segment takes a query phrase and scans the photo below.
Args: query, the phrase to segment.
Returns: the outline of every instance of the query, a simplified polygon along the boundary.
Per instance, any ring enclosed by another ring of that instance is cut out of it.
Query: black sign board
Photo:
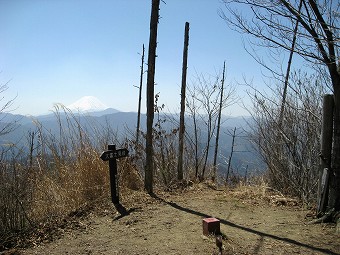
[[[113,151],[115,150],[110,150],[102,152],[101,156],[99,157],[104,161],[105,161],[113,159],[117,159],[128,156],[129,151],[128,150],[124,148],[125,149],[120,149]]]

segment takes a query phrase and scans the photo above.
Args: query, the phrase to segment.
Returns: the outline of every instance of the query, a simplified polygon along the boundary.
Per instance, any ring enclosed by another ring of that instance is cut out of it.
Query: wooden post
[[[110,177],[111,195],[112,203],[115,204],[119,204],[119,197],[118,188],[117,173],[118,175],[117,167],[117,163],[116,158],[114,158],[109,160],[109,173]],[[114,154],[116,151],[116,146],[114,145],[108,145],[108,150],[113,152]]]
[[[118,182],[117,159],[128,156],[129,151],[126,149],[120,149],[116,150],[116,146],[114,145],[108,145],[108,150],[103,152],[102,153],[100,157],[103,161],[109,161],[109,171],[110,177],[111,197],[112,201],[114,205],[119,205],[119,195],[118,191],[119,189]]]
[[[185,125],[184,121],[185,105],[186,82],[187,72],[187,61],[188,55],[189,33],[189,23],[187,22],[186,21],[185,26],[184,44],[183,55],[182,76],[181,95],[181,108],[180,117],[179,138],[178,163],[177,168],[178,176],[178,180],[182,180],[183,178],[183,159],[184,139]]]
[[[323,100],[323,107],[322,126],[321,137],[320,160],[319,178],[318,189],[317,214],[319,215],[325,211],[328,204],[328,194],[329,178],[329,174],[331,167],[332,137],[333,139],[333,118],[334,102],[333,95],[325,94]]]

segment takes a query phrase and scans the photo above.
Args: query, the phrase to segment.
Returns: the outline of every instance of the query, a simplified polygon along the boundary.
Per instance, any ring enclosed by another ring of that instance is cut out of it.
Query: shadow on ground
[[[263,232],[250,228],[239,225],[225,219],[223,219],[219,218],[221,224],[240,229],[247,232],[258,235],[260,237],[259,244],[255,249],[253,254],[258,254],[261,246],[265,237],[291,244],[302,247],[307,248],[314,251],[321,252],[332,255],[340,255],[339,253],[336,253],[328,249],[321,248],[313,246],[309,244],[303,243],[289,238],[277,236],[275,235]],[[198,216],[205,218],[208,218],[212,216],[210,215],[184,207],[178,204],[173,202],[169,202],[160,197],[155,194],[150,195],[156,199],[162,202],[167,204],[172,207],[178,210]]]

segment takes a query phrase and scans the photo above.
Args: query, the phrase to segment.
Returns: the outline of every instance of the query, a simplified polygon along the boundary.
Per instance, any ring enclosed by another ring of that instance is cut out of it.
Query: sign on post
[[[128,156],[128,150],[124,148],[125,149],[120,149],[113,151],[115,150],[110,150],[102,152],[101,156],[99,157],[104,161],[106,161],[112,159],[116,159]]]
[[[111,195],[112,201],[115,205],[119,204],[119,195],[118,182],[117,173],[118,175],[117,167],[117,163],[116,159],[129,156],[128,155],[128,150],[124,148],[125,149],[120,149],[116,150],[116,146],[114,145],[108,145],[108,150],[103,152],[102,153],[100,157],[103,161],[109,161],[110,184],[111,190]]]

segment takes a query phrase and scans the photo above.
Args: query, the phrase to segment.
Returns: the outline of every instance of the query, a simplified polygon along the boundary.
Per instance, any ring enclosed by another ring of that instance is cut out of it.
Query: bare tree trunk
[[[291,46],[289,58],[286,73],[284,87],[282,98],[280,113],[279,120],[279,127],[281,130],[283,120],[284,112],[286,101],[287,91],[289,80],[290,71],[292,62],[293,55],[295,47],[297,31],[298,29],[299,21],[297,18],[294,30],[293,38],[292,42],[292,46]],[[299,10],[299,14],[302,6],[302,0],[300,0]]]
[[[141,110],[142,92],[143,79],[144,69],[144,58],[145,48],[143,43],[142,57],[141,64],[140,80],[139,91],[138,112],[137,124],[136,133],[136,145],[137,147],[139,143],[140,125],[140,120]]]
[[[229,176],[231,167],[231,163],[234,151],[235,139],[236,128],[235,126],[232,137],[232,142],[231,151],[228,162],[228,165],[226,177],[226,183],[228,183]]]
[[[182,180],[183,178],[183,155],[184,141],[185,125],[184,121],[185,107],[186,88],[187,66],[188,53],[189,35],[189,23],[187,22],[186,21],[185,26],[184,44],[183,55],[182,78],[181,95],[181,107],[180,118],[179,137],[178,164],[177,168],[178,176],[178,180]]]
[[[198,178],[199,164],[198,146],[198,129],[196,116],[196,112],[193,112],[194,131],[194,139],[195,145],[194,143],[195,149],[195,176],[196,180]]]
[[[207,166],[209,154],[209,150],[212,137],[213,133],[213,117],[211,112],[208,113],[207,130],[207,144],[205,150],[204,162],[203,165],[202,170],[202,174],[200,177],[200,181],[203,181],[205,177],[205,171]],[[216,123],[215,121],[214,125]]]
[[[34,131],[28,133],[29,150],[29,170],[30,172],[33,168],[33,159],[34,145],[36,132]]]
[[[218,152],[219,138],[220,130],[221,116],[223,105],[223,94],[224,90],[225,74],[225,60],[224,63],[222,77],[221,86],[220,99],[218,117],[217,130],[216,134],[216,138],[214,156],[213,167],[214,171],[213,176],[214,180],[216,180],[217,174],[217,158]]]
[[[150,25],[149,52],[148,50],[148,65],[147,88],[147,123],[146,146],[146,155],[145,178],[145,188],[148,193],[153,193],[153,133],[154,105],[154,88],[155,66],[156,58],[157,36],[157,30],[158,26],[159,12],[160,0],[152,0],[152,5]]]
[[[191,117],[193,121],[193,130],[191,134],[190,133],[189,135],[187,130],[186,133],[188,136],[188,138],[193,149],[194,155],[195,175],[195,179],[197,179],[199,174],[199,153],[198,151],[199,147],[198,143],[199,137],[198,138],[199,134],[198,135],[199,130],[197,122],[197,110],[198,112],[197,106],[197,102],[195,93],[196,89],[195,88],[191,89],[190,87],[188,88],[189,96],[186,98],[187,108],[190,113]]]

